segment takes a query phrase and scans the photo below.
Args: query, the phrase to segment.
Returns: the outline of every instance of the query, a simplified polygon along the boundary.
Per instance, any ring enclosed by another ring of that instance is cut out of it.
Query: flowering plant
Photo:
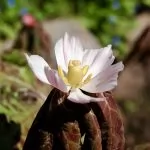
[[[45,83],[49,84],[63,92],[68,94],[67,99],[73,102],[78,103],[85,103],[101,101],[105,100],[105,97],[97,98],[86,95],[83,91],[90,93],[101,93],[112,90],[117,84],[118,73],[123,70],[123,66],[122,62],[117,63],[112,65],[115,58],[110,45],[104,48],[96,49],[83,49],[82,45],[78,39],[74,37],[69,37],[66,32],[65,36],[58,41],[55,46],[55,53],[58,67],[58,71],[51,68],[45,60],[41,57],[37,55],[33,55],[29,56],[25,54],[29,65],[36,76],[40,80]]]

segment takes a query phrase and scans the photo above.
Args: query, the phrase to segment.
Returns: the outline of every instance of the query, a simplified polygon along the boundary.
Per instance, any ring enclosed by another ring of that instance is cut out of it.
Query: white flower
[[[99,49],[92,49],[88,50],[88,49],[84,50],[79,40],[74,37],[69,38],[66,32],[64,37],[57,42],[55,46],[55,53],[58,66],[58,72],[50,67],[43,58],[37,55],[33,55],[29,56],[25,54],[30,67],[38,79],[45,83],[49,84],[65,93],[69,93],[68,100],[78,103],[88,103],[93,101],[97,101],[106,100],[103,98],[96,98],[85,95],[80,89],[87,92],[92,93],[100,93],[112,90],[117,84],[118,73],[123,70],[123,66],[122,62],[112,65],[115,58],[112,52],[111,45],[108,45],[107,47]]]

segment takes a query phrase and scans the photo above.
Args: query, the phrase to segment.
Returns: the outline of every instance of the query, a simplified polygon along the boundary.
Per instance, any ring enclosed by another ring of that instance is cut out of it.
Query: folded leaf
[[[110,93],[104,93],[105,96],[107,100],[105,101],[100,102],[96,103],[91,103],[91,107],[96,116],[100,126],[102,134],[102,145],[103,149],[112,150],[118,149],[119,150],[124,150],[125,139],[124,136],[124,129],[122,120],[121,115],[119,111],[116,103]]]
[[[116,150],[124,150],[124,133],[122,120],[116,104],[111,95],[112,94],[105,93],[107,100],[103,102],[95,102],[87,104],[74,103],[66,99],[67,95],[56,89],[53,89],[45,102],[39,111],[30,129],[26,140],[24,146],[23,150],[34,150],[32,149],[41,150]]]

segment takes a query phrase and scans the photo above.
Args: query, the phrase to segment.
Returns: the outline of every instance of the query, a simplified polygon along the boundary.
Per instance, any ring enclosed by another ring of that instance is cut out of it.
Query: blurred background
[[[67,32],[79,38],[85,48],[98,48],[112,44],[114,53],[116,57],[115,63],[120,60],[124,61],[125,69],[120,75],[117,88],[112,92],[118,104],[122,114],[125,127],[126,147],[131,150],[135,148],[140,150],[145,149],[150,149],[150,120],[149,116],[150,112],[150,1],[148,0],[91,0],[78,0],[74,1],[64,0],[36,0],[32,1],[26,0],[1,0],[0,3],[0,83],[0,144],[0,150],[10,150],[21,149],[27,134],[29,128],[37,112],[43,103],[52,88],[42,83],[35,78],[27,64],[23,54],[25,51],[32,54],[38,54],[42,56],[48,61],[50,65],[56,68],[56,65],[54,53],[54,43]]]

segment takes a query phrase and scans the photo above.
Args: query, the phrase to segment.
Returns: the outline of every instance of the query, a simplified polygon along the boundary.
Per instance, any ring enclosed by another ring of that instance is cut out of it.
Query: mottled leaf
[[[82,149],[85,150],[102,150],[102,143],[100,126],[99,125],[97,119],[95,115],[92,111],[91,109],[91,111],[87,113],[82,117],[81,121],[83,128],[84,126],[84,131],[85,135],[84,142]]]
[[[98,122],[99,122],[102,134],[102,146],[104,150],[124,150],[124,145],[125,141],[124,134],[124,129],[122,119],[116,103],[110,93],[104,93],[105,97],[106,97],[106,101],[101,102],[97,103],[91,103],[91,107],[97,118]]]
[[[60,138],[59,138],[64,146],[65,150],[80,150],[81,148],[80,142],[81,136],[79,126],[77,121],[73,122],[64,123],[64,124],[61,131],[59,135],[60,135]]]
[[[82,104],[74,103],[66,99],[66,95],[58,90],[57,89],[53,89],[37,115],[29,131],[23,150],[34,150],[32,149],[41,150],[118,150],[123,150],[124,144],[123,127],[122,122],[115,103],[110,95],[106,95],[107,97],[107,101],[98,103]]]

